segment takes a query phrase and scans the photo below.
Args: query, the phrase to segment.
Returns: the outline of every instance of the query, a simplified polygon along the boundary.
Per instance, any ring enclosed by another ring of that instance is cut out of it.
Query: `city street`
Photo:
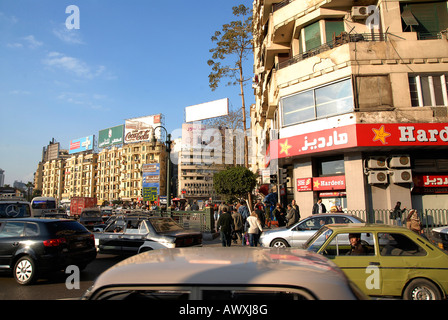
[[[49,279],[40,279],[34,285],[28,286],[22,286],[17,284],[13,277],[9,273],[5,272],[0,273],[0,300],[48,300],[71,299],[79,299],[86,290],[91,286],[98,275],[115,264],[126,258],[118,256],[112,255],[99,254],[95,260],[80,274],[80,288],[68,290],[66,286],[66,279],[71,275],[61,272]],[[219,237],[212,240],[204,240],[204,246],[221,246]]]

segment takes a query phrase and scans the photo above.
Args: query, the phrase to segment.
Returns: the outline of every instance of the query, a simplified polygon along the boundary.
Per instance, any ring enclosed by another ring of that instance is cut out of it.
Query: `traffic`
[[[155,211],[106,208],[107,214],[97,207],[82,209],[78,219],[70,216],[61,208],[54,209],[50,198],[45,206],[40,198],[30,203],[23,199],[1,198],[0,203],[0,268],[3,276],[10,273],[19,285],[34,285],[51,274],[62,273],[73,265],[80,272],[99,258],[109,254],[121,257],[113,272],[106,271],[98,274],[92,288],[77,297],[85,299],[202,299],[283,299],[356,300],[370,298],[416,300],[444,300],[448,294],[448,256],[442,241],[445,228],[435,228],[430,237],[419,235],[405,227],[365,223],[361,218],[343,213],[326,213],[309,216],[288,227],[264,226],[257,248],[244,246],[245,243],[234,242],[230,248],[221,248],[219,234],[205,235],[195,223],[199,216],[215,217],[213,210],[173,212],[171,216]],[[254,275],[258,272],[260,276],[240,277],[246,274]],[[90,219],[81,219],[86,211]],[[39,203],[39,208],[32,208],[33,203]],[[214,290],[204,288],[214,284]],[[218,215],[224,214],[220,206]],[[126,291],[121,288],[126,283]]]

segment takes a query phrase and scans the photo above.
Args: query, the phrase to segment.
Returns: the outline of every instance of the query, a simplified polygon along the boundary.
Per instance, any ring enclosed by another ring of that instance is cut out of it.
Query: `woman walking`
[[[249,243],[251,247],[256,247],[258,244],[259,236],[262,231],[262,229],[260,221],[256,212],[252,211],[251,215],[248,217],[246,221],[249,226],[248,227]]]

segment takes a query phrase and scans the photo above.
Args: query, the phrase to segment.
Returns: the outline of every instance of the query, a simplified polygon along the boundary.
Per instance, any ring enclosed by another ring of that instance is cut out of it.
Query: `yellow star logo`
[[[284,144],[280,143],[281,149],[280,154],[285,153],[288,157],[289,153],[289,149],[293,147],[292,146],[288,144],[288,140],[287,140],[283,143]]]
[[[319,181],[314,181],[314,188],[318,189],[320,186],[320,185]]]
[[[373,139],[374,142],[379,140],[383,143],[381,144],[386,144],[386,138],[390,136],[391,136],[391,134],[387,132],[385,132],[384,125],[382,125],[379,130],[374,128],[372,129],[375,134],[375,136]]]

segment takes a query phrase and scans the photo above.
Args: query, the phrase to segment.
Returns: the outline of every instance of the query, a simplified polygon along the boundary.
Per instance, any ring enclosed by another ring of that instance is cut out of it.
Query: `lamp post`
[[[166,136],[166,141],[165,141],[167,156],[167,165],[166,169],[167,173],[166,190],[167,204],[167,210],[170,205],[171,200],[170,189],[170,178],[171,180],[170,173],[170,164],[171,140],[171,134],[168,133],[166,128],[162,126],[156,126],[152,132],[151,141],[153,145],[154,146],[155,146],[157,141],[155,135],[156,128],[157,129],[161,129],[165,130]]]

